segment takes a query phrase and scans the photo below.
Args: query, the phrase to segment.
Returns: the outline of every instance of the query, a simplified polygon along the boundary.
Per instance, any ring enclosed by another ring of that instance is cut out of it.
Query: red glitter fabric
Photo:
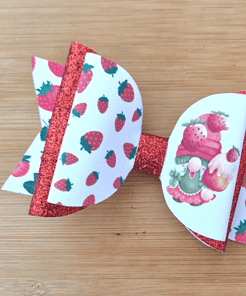
[[[63,138],[67,125],[79,79],[82,69],[86,53],[91,52],[95,53],[94,51],[83,45],[75,42],[71,44],[71,45],[67,61],[65,67],[63,78],[61,84],[54,106],[45,145],[44,150],[33,196],[30,208],[29,215],[35,216],[50,217],[65,216],[79,211],[83,209],[83,207],[67,207],[60,205],[54,205],[47,202],[49,192],[55,168]]]
[[[146,133],[142,133],[141,135],[137,152],[133,169],[136,170],[144,172],[151,175],[155,175],[159,177],[161,173],[166,153],[168,142],[168,138],[164,138],[152,135]]]

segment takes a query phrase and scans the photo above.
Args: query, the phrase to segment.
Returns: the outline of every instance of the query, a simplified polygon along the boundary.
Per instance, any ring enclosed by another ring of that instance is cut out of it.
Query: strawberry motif
[[[53,106],[55,102],[56,98],[57,95],[59,90],[59,86],[57,85],[53,85],[48,80],[46,85],[43,81],[43,84],[41,88],[36,90],[40,93],[38,93],[38,106],[47,111],[51,111],[53,110]]]
[[[12,172],[12,176],[17,177],[21,177],[27,174],[29,170],[30,166],[29,158],[30,160],[31,156],[27,155],[25,155],[22,159],[18,164],[14,171]]]
[[[114,76],[114,75],[117,71],[118,69],[117,64],[103,57],[101,57],[101,63],[102,67],[106,73],[112,75],[113,78]]]
[[[65,66],[61,65],[57,63],[51,62],[49,60],[48,65],[48,66],[50,70],[55,76],[59,77],[63,77],[63,73],[64,73]]]
[[[43,121],[45,125],[42,129],[40,133],[40,137],[41,141],[45,141],[47,136],[48,130],[49,125],[43,120],[41,121]],[[48,123],[50,123],[50,119],[49,118]]]
[[[108,102],[109,102],[108,98],[104,95],[98,99],[97,105],[99,112],[103,114],[104,113],[107,111],[108,107]]]
[[[92,132],[88,132],[83,136],[81,137],[80,142],[80,144],[83,146],[79,149],[81,150],[85,149],[87,152],[91,154],[91,151],[93,151],[97,150],[100,146],[102,142],[103,138],[103,134],[97,131],[90,131]]]
[[[235,241],[238,242],[245,244],[246,244],[246,221],[245,219],[243,223],[241,220],[238,226],[238,227],[233,228],[236,230],[235,238]]]
[[[98,181],[99,177],[99,172],[94,171],[90,174],[89,174],[86,180],[86,184],[87,186],[91,186],[93,185]]]
[[[217,111],[219,112],[212,111],[213,114],[210,115],[207,122],[209,129],[213,132],[219,132],[223,130],[228,130],[227,123],[227,117],[229,117],[230,116],[224,113],[225,112]]]
[[[207,130],[205,126],[204,125],[206,122],[206,120],[201,120],[200,122],[199,118],[195,120],[191,120],[190,123],[185,123],[181,125],[186,126],[185,131],[184,129],[182,143],[187,150],[193,152],[194,152],[200,149],[204,144],[207,138]]]
[[[93,75],[92,68],[93,70],[94,66],[87,64],[86,62],[83,66],[83,68],[80,76],[78,85],[77,90],[78,93],[80,93],[85,90],[85,89],[88,85],[92,79]]]
[[[76,163],[79,159],[74,155],[70,153],[66,152],[65,151],[62,155],[60,161],[61,159],[63,166],[64,164],[66,165],[70,165]]]
[[[23,187],[25,188],[28,193],[33,194],[34,192],[34,190],[38,174],[39,173],[35,173],[33,174],[34,176],[34,180],[27,181],[23,183]]]
[[[56,205],[60,205],[62,206],[64,205],[60,202],[57,202]]]
[[[125,143],[123,146],[124,152],[127,158],[131,160],[132,159],[135,157],[137,149],[137,147],[134,147],[134,145],[130,143]]]
[[[123,184],[124,180],[122,177],[123,176],[116,178],[113,184],[113,186],[116,190],[117,189]]]
[[[115,121],[115,128],[116,132],[119,132],[123,127],[125,123],[126,119],[125,115],[124,115],[122,111],[119,115],[118,113]]]
[[[69,179],[61,179],[57,181],[54,185],[55,188],[61,191],[67,192],[71,190],[73,184],[71,183]]]
[[[31,61],[32,71],[34,71],[36,63],[36,60],[34,56],[31,56]]]
[[[73,116],[75,116],[79,118],[85,113],[87,106],[87,104],[85,103],[81,103],[77,104],[73,109],[72,112]]]
[[[228,161],[229,162],[233,162],[237,161],[239,156],[240,156],[240,153],[238,149],[234,146],[233,147],[233,148],[228,151],[226,155],[226,157]]]
[[[134,122],[138,120],[142,115],[142,113],[141,109],[137,108],[137,110],[135,110],[135,111],[132,118],[132,122]]]
[[[94,195],[90,195],[84,200],[83,205],[84,209],[85,208],[91,205],[95,204],[95,196]]]
[[[127,80],[125,80],[125,81],[121,83],[119,82],[120,87],[119,85],[118,90],[118,94],[121,98],[123,101],[128,102],[132,102],[134,99],[134,91],[132,85],[127,82]]]
[[[116,155],[114,151],[112,150],[108,151],[107,152],[107,153],[105,157],[107,163],[111,168],[115,167],[116,163]]]

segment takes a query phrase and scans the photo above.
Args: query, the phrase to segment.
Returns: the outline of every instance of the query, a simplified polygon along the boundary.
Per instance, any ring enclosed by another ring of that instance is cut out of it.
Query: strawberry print
[[[78,93],[80,93],[84,91],[92,79],[93,75],[92,68],[93,70],[94,66],[87,64],[86,62],[83,66],[82,71],[80,76],[78,85],[77,90]]]
[[[97,150],[100,146],[102,142],[103,138],[103,134],[97,131],[91,131],[85,134],[85,135],[81,137],[80,142],[80,144],[83,146],[79,149],[81,150],[86,149],[84,150],[91,154],[91,151],[93,151]]]
[[[119,115],[118,113],[115,121],[115,128],[116,132],[117,132],[121,131],[125,123],[126,119],[125,115],[124,115],[122,111]]]
[[[125,143],[123,146],[124,152],[127,158],[131,160],[132,159],[135,157],[137,149],[137,147],[134,147],[134,145],[130,143]]]
[[[62,206],[64,205],[60,202],[57,202],[56,205],[60,205]]]
[[[102,67],[106,73],[112,75],[112,77],[114,77],[114,73],[115,75],[118,69],[117,64],[103,57],[101,57],[101,63]]]
[[[123,184],[124,180],[122,177],[117,177],[119,178],[116,178],[113,184],[113,186],[116,190],[117,189]]]
[[[61,191],[67,192],[71,190],[72,186],[73,185],[69,179],[69,178],[67,179],[61,179],[57,181],[54,185],[55,188]]]
[[[85,208],[91,205],[95,204],[95,197],[92,193],[92,195],[90,195],[85,199],[83,203],[83,207]]]
[[[220,111],[216,112],[217,111],[212,111],[213,114],[210,115],[208,119],[208,126],[211,131],[215,133],[224,130],[228,130],[227,123],[227,117],[229,117],[229,115],[225,114],[226,113]]]
[[[191,120],[190,123],[186,123],[182,124],[182,126],[186,126],[185,131],[184,129],[182,143],[187,150],[193,152],[194,152],[200,149],[205,144],[207,137],[207,130],[205,126],[203,125],[207,122],[205,120],[201,120],[197,119],[195,120]]]
[[[63,76],[64,71],[65,67],[65,66],[52,62],[49,61],[48,64],[48,66],[50,70],[55,76],[60,77],[62,78]]]
[[[61,159],[63,166],[64,164],[66,165],[70,165],[76,163],[79,159],[74,155],[70,153],[66,152],[65,151],[62,155],[60,161]]]
[[[118,94],[121,98],[123,101],[128,102],[132,102],[134,99],[134,92],[133,88],[131,84],[130,85],[126,79],[123,83],[119,82],[118,93]]]
[[[138,108],[137,107],[137,111],[136,109],[135,111],[132,118],[132,122],[134,122],[138,120],[139,120],[139,119],[142,115],[142,110]]]
[[[38,98],[37,96],[38,102],[38,106],[47,111],[51,111],[53,110],[53,106],[55,102],[56,98],[57,95],[59,90],[59,87],[60,86],[51,84],[50,81],[47,81],[46,85],[43,81],[42,87],[41,85],[40,89],[37,89],[38,93]]]
[[[86,184],[87,186],[91,186],[93,185],[98,181],[99,177],[99,173],[95,171],[94,171],[90,174],[89,174],[86,180]]]
[[[107,152],[107,153],[105,157],[106,161],[109,167],[110,166],[112,168],[114,168],[116,164],[116,155],[114,151],[112,150],[108,151]]]
[[[30,160],[31,156],[27,155],[25,155],[22,159],[18,164],[14,171],[12,172],[12,176],[16,177],[20,177],[24,176],[28,173],[30,166],[29,158]]]
[[[233,148],[228,151],[226,155],[227,161],[230,162],[236,162],[238,159],[240,155],[240,153],[238,149],[234,146],[233,147]]]
[[[108,107],[108,102],[109,102],[108,98],[104,95],[98,99],[97,105],[99,112],[103,114],[104,113],[107,111]]]
[[[43,121],[45,125],[41,130],[40,135],[40,139],[41,141],[45,141],[47,136],[48,130],[49,125],[43,120],[41,121]],[[48,122],[49,124],[50,122],[50,118]]]
[[[245,219],[243,223],[241,220],[238,226],[239,227],[234,227],[234,228],[236,231],[235,237],[235,241],[238,242],[245,244],[246,244],[246,221]]]
[[[87,104],[85,103],[79,103],[81,104],[77,104],[73,109],[72,112],[73,116],[75,116],[79,118],[85,113],[87,106]]]
[[[31,61],[32,71],[34,71],[35,70],[36,60],[34,56],[31,56]]]
[[[23,183],[23,186],[28,193],[33,194],[34,192],[34,190],[38,174],[39,173],[35,173],[33,174],[34,176],[34,180],[27,181]]]

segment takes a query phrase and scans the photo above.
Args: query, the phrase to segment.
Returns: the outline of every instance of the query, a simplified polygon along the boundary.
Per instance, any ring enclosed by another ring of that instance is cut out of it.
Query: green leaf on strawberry
[[[91,65],[90,65],[86,63],[83,65],[83,67],[82,71],[86,73],[87,73],[89,69],[93,69],[95,67]]]
[[[233,144],[233,149],[235,149],[237,151],[238,155],[239,156],[240,156],[240,152],[238,148],[236,148]]]
[[[40,137],[41,141],[45,141],[46,139],[47,134],[48,132],[48,128],[45,126],[44,126],[41,131],[40,133]]]
[[[137,148],[138,147],[134,147],[129,155],[129,158],[130,160],[134,158],[136,154]]]
[[[121,83],[119,82],[120,85],[118,89],[118,94],[119,96],[124,93],[124,91],[127,87],[127,82],[128,82],[126,79],[125,81]]]
[[[108,98],[104,95],[98,99],[99,101],[104,102],[109,102]]]
[[[83,146],[79,149],[81,150],[86,149],[84,150],[91,154],[91,151],[92,145],[89,145],[88,143],[88,139],[85,139],[83,135],[80,140],[80,144]]]
[[[194,120],[192,119],[191,118],[190,122],[183,123],[182,126],[186,126],[186,127],[193,124],[205,124],[206,122],[206,120],[201,120],[198,118]]]
[[[120,114],[117,114],[117,118],[122,121],[126,121],[126,118],[124,114],[123,113],[122,111]]]
[[[65,182],[66,186],[66,190],[69,191],[71,190],[73,184],[71,183],[69,179],[68,178]]]
[[[24,155],[24,156],[21,161],[30,163],[29,159],[32,157],[28,155]]]
[[[75,116],[79,118],[80,118],[80,113],[76,111],[75,107],[72,111],[73,116]]]
[[[105,159],[109,159],[114,153],[114,152],[115,151],[112,150],[108,151],[105,157]]]
[[[26,190],[28,193],[33,194],[34,192],[34,190],[38,174],[39,173],[34,173],[34,178],[33,182],[32,180],[24,182],[23,185],[23,186]]]
[[[48,80],[46,85],[43,81],[42,87],[41,85],[40,89],[36,89],[38,92],[38,96],[43,95],[46,97],[47,93],[48,92],[53,92],[52,88],[53,84],[51,84],[50,80],[49,82]]]
[[[107,68],[107,70],[104,70],[106,73],[112,75],[113,78],[114,76],[113,75],[117,72],[118,68],[117,65],[115,68],[114,66],[111,68]]]
[[[222,115],[226,117],[229,117],[229,115],[224,112],[220,111],[211,111],[211,113],[216,114]]]
[[[234,227],[235,231],[236,229],[236,234],[237,234],[241,233],[243,236],[246,229],[246,220],[243,221],[245,222],[240,221],[240,222],[238,226],[239,227]]]

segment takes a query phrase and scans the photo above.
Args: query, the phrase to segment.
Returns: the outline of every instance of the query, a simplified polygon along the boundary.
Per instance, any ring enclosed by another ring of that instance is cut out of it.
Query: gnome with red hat
[[[237,167],[237,161],[239,161],[240,152],[235,146],[226,153],[221,153],[222,146],[221,143],[221,131],[228,131],[227,120],[228,115],[220,111],[217,112],[213,111],[210,113],[204,114],[193,120],[188,123],[184,123],[185,128],[183,133],[183,137],[176,153],[175,162],[178,168],[181,164],[182,171],[171,170],[169,174],[171,178],[167,187],[167,191],[173,198],[176,202],[185,202],[191,205],[197,206],[210,201],[216,197],[214,192],[220,192],[224,190],[232,180]]]

